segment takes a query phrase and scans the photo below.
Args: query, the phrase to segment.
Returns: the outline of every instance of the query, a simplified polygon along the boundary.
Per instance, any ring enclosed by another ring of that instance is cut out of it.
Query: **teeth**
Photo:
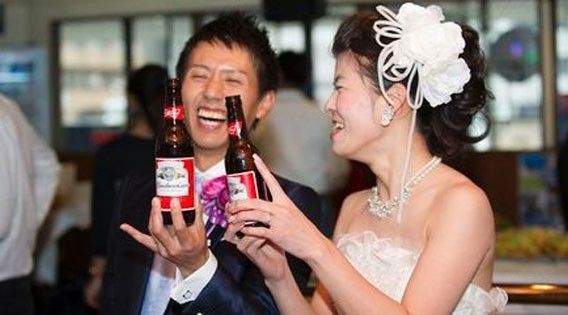
[[[198,112],[198,117],[207,120],[211,120],[219,122],[221,121],[225,121],[227,116],[223,113],[218,111],[214,111],[205,109],[199,109]]]
[[[212,126],[210,127],[218,126],[219,124],[219,122],[214,120],[207,120],[203,119],[202,121],[201,119],[201,123],[206,126]]]

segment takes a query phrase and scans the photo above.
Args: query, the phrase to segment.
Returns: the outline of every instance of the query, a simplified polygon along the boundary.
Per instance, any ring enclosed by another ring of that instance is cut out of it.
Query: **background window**
[[[61,114],[61,123],[63,130],[61,145],[64,149],[72,148],[78,151],[90,150],[92,146],[103,140],[105,133],[91,134],[92,128],[111,129],[124,125],[126,121],[126,102],[124,93],[125,81],[124,71],[125,67],[124,40],[121,21],[113,20],[102,20],[89,22],[69,22],[61,25],[60,32],[59,62],[61,75],[59,99]]]
[[[166,17],[162,16],[154,16],[150,17],[134,18],[132,25],[132,69],[136,69],[148,64],[156,64],[163,65],[166,59],[169,47],[167,45],[167,37]]]
[[[312,54],[314,98],[322,108],[332,91],[335,67],[335,61],[331,52],[333,38],[342,20],[343,19],[339,18],[323,18],[319,19],[313,24],[312,33]]]
[[[271,22],[263,22],[263,24],[266,28],[268,32],[270,43],[277,53],[287,50],[291,50],[297,52],[305,52],[305,34],[303,24],[299,22],[283,22],[279,23]]]
[[[123,130],[127,124],[127,103],[125,87],[127,78],[127,72],[151,63],[166,66],[170,76],[174,76],[178,56],[188,38],[193,32],[193,19],[187,16],[171,16],[158,15],[132,18],[61,23],[59,30],[59,67],[61,78],[59,91],[60,105],[60,117],[62,128],[60,146],[65,152],[92,152],[96,146],[108,140]],[[125,29],[130,29],[131,38],[129,50],[126,45]],[[132,52],[130,56],[126,55],[128,51]]]
[[[183,16],[179,16],[177,17],[172,17],[169,19],[171,27],[171,32],[168,33],[170,39],[168,45],[168,56],[167,60],[166,60],[170,76],[175,76],[175,67],[177,63],[178,57],[184,46],[186,42],[193,33],[194,29],[193,19],[189,17]]]
[[[490,110],[493,121],[493,129],[490,137],[491,149],[506,150],[539,150],[543,148],[543,136],[542,119],[543,97],[538,38],[539,34],[538,8],[537,1],[527,0],[516,0],[512,1],[494,1],[488,2],[488,27],[485,37],[485,50],[489,60],[488,82],[495,98],[490,104]]]
[[[137,18],[133,20],[133,25],[132,52],[133,56],[132,69],[136,69],[150,63],[154,64],[165,65],[167,68],[170,76],[175,76],[175,68],[179,54],[183,48],[186,42],[193,32],[193,22],[192,18],[185,16],[161,16]]]
[[[556,34],[557,56],[557,82],[558,104],[557,113],[558,111],[558,139],[561,141],[565,139],[568,135],[568,0],[561,0],[557,2],[557,30]]]

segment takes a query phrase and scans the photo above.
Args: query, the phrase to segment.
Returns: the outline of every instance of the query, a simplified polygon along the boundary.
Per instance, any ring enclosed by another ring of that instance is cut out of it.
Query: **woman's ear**
[[[407,92],[406,88],[403,84],[399,83],[396,83],[390,87],[387,91],[387,94],[390,101],[390,105],[394,107],[395,112],[399,112],[399,111],[406,103],[406,92]]]
[[[404,85],[399,83],[396,83],[387,90],[387,95],[381,96],[377,98],[375,102],[375,106],[378,110],[379,115],[378,119],[381,125],[384,127],[388,126],[397,114],[400,115],[400,110],[405,108],[406,100],[406,89]]]

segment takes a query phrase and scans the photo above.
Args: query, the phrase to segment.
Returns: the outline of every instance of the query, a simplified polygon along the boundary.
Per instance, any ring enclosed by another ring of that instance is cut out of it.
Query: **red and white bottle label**
[[[243,125],[242,121],[238,120],[234,122],[230,122],[228,125],[228,134],[231,136],[239,136],[243,127]]]
[[[258,198],[259,196],[257,189],[257,185],[256,176],[254,171],[249,171],[245,172],[232,174],[227,174],[227,180],[230,198],[231,202],[239,200],[244,200],[249,199]]]
[[[183,120],[184,118],[184,111],[183,107],[181,105],[177,106],[169,106],[164,108],[164,118],[168,119],[179,120]]]
[[[163,211],[170,211],[170,202],[172,198],[178,198],[180,202],[182,210],[190,210],[195,209],[194,198],[194,157],[189,158],[156,158],[156,193],[159,198],[161,203],[161,207]]]

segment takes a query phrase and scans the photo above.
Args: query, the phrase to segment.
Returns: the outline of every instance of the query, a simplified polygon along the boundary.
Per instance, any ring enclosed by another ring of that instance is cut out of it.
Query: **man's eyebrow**
[[[244,71],[236,69],[221,69],[221,72],[224,74],[240,74],[246,76],[247,76],[247,73]]]
[[[221,69],[220,72],[224,74],[235,74],[235,73],[247,76],[247,74],[245,71],[236,69],[228,68],[226,69]],[[210,67],[204,64],[192,64],[188,66],[188,69],[195,68],[200,68],[209,71],[211,71]]]
[[[203,64],[191,64],[187,67],[190,68],[201,68],[206,70],[210,70],[211,69],[207,66]]]

